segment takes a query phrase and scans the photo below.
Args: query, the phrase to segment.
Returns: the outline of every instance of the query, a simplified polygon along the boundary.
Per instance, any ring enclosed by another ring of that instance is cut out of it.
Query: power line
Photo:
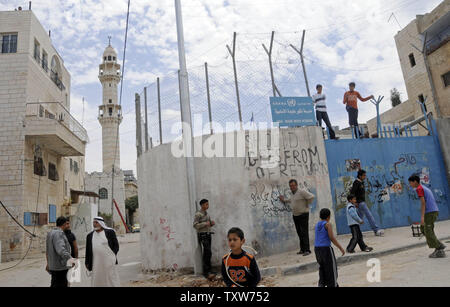
[[[10,213],[1,201],[0,202],[1,204],[6,211],[15,222],[23,229],[32,236],[30,238],[30,243],[27,250],[25,254],[20,260],[19,262],[12,266],[4,269],[1,269],[0,272],[8,270],[13,268],[17,266],[23,262],[28,255],[31,249],[33,241],[33,239],[37,237],[35,233],[36,233],[36,223],[37,225],[36,221],[33,226],[33,233],[30,232],[23,227]],[[38,181],[38,185],[37,198],[35,212],[33,213],[37,213],[38,209],[39,202],[40,190],[41,176],[39,175]],[[35,148],[36,152],[37,148]]]

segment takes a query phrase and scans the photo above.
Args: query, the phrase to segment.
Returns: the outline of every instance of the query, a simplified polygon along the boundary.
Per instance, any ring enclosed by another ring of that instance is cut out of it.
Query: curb
[[[407,250],[427,245],[425,241],[416,243],[388,249],[375,252],[367,253],[362,253],[350,256],[340,257],[336,259],[338,265],[347,265],[356,262],[367,260],[372,258],[384,256],[401,252]],[[260,271],[261,276],[281,276],[294,275],[302,273],[307,273],[312,272],[318,270],[318,265],[316,261],[301,264],[280,266],[264,268],[261,268]],[[439,238],[440,241],[450,240],[450,236]]]

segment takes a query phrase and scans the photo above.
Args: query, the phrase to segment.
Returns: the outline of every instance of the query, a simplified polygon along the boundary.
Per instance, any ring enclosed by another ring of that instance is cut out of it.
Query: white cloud
[[[307,1],[289,0],[182,0],[188,66],[196,68],[190,70],[192,84],[191,101],[200,105],[192,108],[202,110],[205,102],[202,88],[194,85],[203,82],[202,64],[206,61],[211,65],[213,112],[216,118],[220,115],[234,119],[236,110],[233,75],[230,69],[231,60],[224,45],[231,44],[233,31],[238,32],[237,57],[239,61],[238,66],[244,115],[248,117],[253,112],[264,119],[268,105],[268,96],[271,91],[267,57],[261,46],[262,42],[268,46],[271,31],[276,30],[276,42],[274,46],[274,60],[279,63],[291,61],[294,65],[280,64],[276,67],[275,76],[279,86],[284,92],[299,95],[305,93],[301,69],[293,73],[298,65],[299,56],[287,45],[293,44],[299,47],[302,29],[307,28],[305,50],[311,89],[315,82],[326,82],[325,87],[329,92],[329,107],[333,124],[347,126],[346,114],[341,99],[349,81],[356,81],[363,95],[385,95],[385,101],[381,108],[382,112],[390,107],[389,92],[394,86],[404,93],[402,99],[407,99],[397,53],[393,37],[399,29],[395,21],[387,22],[393,12],[403,27],[416,16],[429,11],[439,4],[440,0],[419,1],[405,0],[358,1],[350,0],[311,0]],[[52,40],[63,57],[72,77],[72,109],[79,117],[81,96],[86,97],[85,118],[91,141],[87,148],[86,165],[88,171],[101,170],[101,130],[97,118],[97,106],[101,100],[101,88],[98,78],[98,66],[109,35],[121,59],[127,6],[127,0],[96,1],[92,0],[69,0],[63,1],[37,0],[33,3],[33,10],[45,28],[52,30]],[[143,0],[132,0],[123,99],[123,110],[130,110],[121,126],[122,168],[135,169],[135,135],[131,132],[134,127],[134,92],[141,93],[144,86],[154,82],[157,76],[161,77],[178,69],[178,56],[174,9],[172,0],[147,1]],[[360,118],[362,122],[375,115],[375,108],[369,103],[361,103]],[[24,3],[20,0],[0,0],[0,10],[12,9]],[[169,105],[162,108],[173,108]]]

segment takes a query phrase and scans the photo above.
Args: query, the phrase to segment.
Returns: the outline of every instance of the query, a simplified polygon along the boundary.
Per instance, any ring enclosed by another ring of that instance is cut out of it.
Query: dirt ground
[[[216,275],[216,277],[210,280],[203,277],[196,276],[192,274],[185,274],[178,272],[164,272],[153,275],[149,275],[147,278],[140,280],[135,280],[124,286],[141,287],[225,287],[223,280],[221,275]],[[260,286],[270,287],[275,285],[275,279],[271,277],[263,277],[260,283]]]

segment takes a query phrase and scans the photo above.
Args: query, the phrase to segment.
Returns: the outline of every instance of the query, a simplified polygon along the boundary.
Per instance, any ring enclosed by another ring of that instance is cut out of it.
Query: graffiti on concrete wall
[[[288,181],[291,179],[297,179],[300,189],[305,189],[316,195],[316,190],[315,185],[317,181],[317,177],[321,177],[324,181],[328,179],[328,165],[320,155],[317,146],[307,147],[303,148],[297,136],[293,133],[286,133],[284,146],[280,149],[279,154],[275,157],[261,155],[257,158],[251,157],[250,153],[247,154],[246,161],[246,167],[251,172],[250,197],[250,205],[255,208],[261,208],[265,216],[272,217],[278,217],[286,213],[291,213],[290,205],[282,203],[279,199],[280,195],[287,196],[289,192]],[[277,162],[273,168],[265,168],[263,162],[269,160]],[[316,207],[316,199],[311,206],[313,212]]]
[[[350,160],[346,160],[346,168],[348,172],[357,172],[360,168],[361,170],[361,163],[360,159],[348,159]]]
[[[73,226],[71,226],[73,231],[77,233],[83,233],[81,232],[88,233],[89,231],[89,227],[84,216],[80,217],[81,216],[74,216],[75,221],[73,222],[72,223]]]
[[[379,163],[374,159],[370,165],[365,168],[359,164],[358,169],[362,168],[367,171],[367,179],[365,183],[366,189],[366,201],[369,206],[376,204],[381,204],[387,202],[396,197],[400,197],[406,193],[409,199],[418,200],[417,195],[413,189],[409,187],[408,179],[410,175],[417,174],[421,179],[421,183],[431,187],[429,167],[416,167],[417,160],[415,154],[403,154],[393,163],[386,168],[383,164]],[[356,178],[356,169],[353,177],[348,175],[339,177],[336,183],[336,194],[337,210],[344,208],[347,202],[346,197],[350,192],[353,182]],[[349,161],[355,161],[360,159],[345,160],[345,168],[348,169]],[[443,199],[447,196],[441,192]]]
[[[412,138],[404,140],[401,143],[393,139],[379,139],[360,141],[334,142],[326,142],[327,156],[330,166],[330,182],[332,186],[333,205],[336,211],[336,222],[339,233],[348,233],[349,231],[346,220],[345,209],[347,202],[347,198],[357,174],[359,168],[366,170],[367,176],[365,183],[366,193],[366,202],[377,222],[383,228],[409,225],[420,217],[419,203],[416,191],[410,186],[408,180],[411,175],[419,175],[422,184],[430,188],[433,192],[437,202],[442,208],[440,218],[448,218],[449,214],[448,205],[448,192],[444,169],[440,155],[440,149],[435,145],[434,140],[430,138]]]
[[[166,236],[167,242],[168,242],[172,240],[175,240],[174,235],[176,233],[171,230],[171,226],[169,225],[167,220],[165,219],[160,218],[160,226],[164,233],[165,238]]]

